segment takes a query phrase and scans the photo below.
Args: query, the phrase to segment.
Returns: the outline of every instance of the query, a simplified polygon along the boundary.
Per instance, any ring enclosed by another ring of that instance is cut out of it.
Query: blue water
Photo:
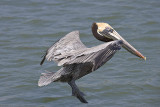
[[[103,0],[99,1],[95,0],[58,0],[60,1],[52,0],[30,0],[26,1],[18,0],[1,0],[0,3],[0,76],[0,106],[5,107],[15,106],[22,107],[31,106],[36,107],[73,107],[78,106],[91,107],[89,106],[98,107],[96,106],[105,107],[140,107],[144,106],[151,107],[159,107],[160,103],[160,56],[160,8],[160,1],[156,0],[148,0],[142,1],[134,0],[130,1],[120,0]],[[37,84],[40,74],[46,70],[55,72],[61,67],[57,67],[55,63],[51,62],[45,62],[43,66],[40,66],[41,57],[46,49],[51,46],[54,42],[68,33],[74,30],[79,30],[82,42],[89,47],[103,43],[93,38],[91,31],[91,26],[93,22],[107,22],[123,37],[137,49],[147,57],[146,61],[140,59],[127,52],[125,49],[121,49],[113,58],[98,70],[78,80],[77,84],[79,87],[86,95],[85,97],[89,103],[87,104],[82,104],[81,102],[71,95],[71,90],[68,84],[64,83],[53,83],[44,87],[38,87]]]

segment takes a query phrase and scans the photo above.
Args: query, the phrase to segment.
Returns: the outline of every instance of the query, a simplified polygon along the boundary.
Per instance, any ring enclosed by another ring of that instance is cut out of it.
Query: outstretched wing
[[[40,64],[41,66],[46,58],[48,61],[52,61],[52,60],[58,63],[61,59],[55,59],[55,57],[63,56],[67,53],[70,53],[78,49],[79,51],[79,49],[83,49],[87,47],[81,42],[81,41],[79,37],[79,31],[73,31],[69,33],[58,41],[52,46],[48,49],[41,62]]]
[[[110,42],[100,45],[90,48],[87,48],[79,50],[75,52],[69,54],[69,53],[65,56],[58,57],[58,59],[61,59],[58,64],[58,66],[71,64],[78,63],[87,63],[89,62],[93,64],[93,68],[92,69],[93,71],[97,69],[110,59],[111,59],[116,52],[121,49],[121,47],[122,41],[120,40],[116,40],[118,41],[114,41]]]

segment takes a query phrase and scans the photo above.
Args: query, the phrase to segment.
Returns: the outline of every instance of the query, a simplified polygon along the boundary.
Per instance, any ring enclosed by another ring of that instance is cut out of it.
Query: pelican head
[[[105,42],[107,42],[115,40],[122,40],[123,42],[122,47],[126,49],[128,51],[134,55],[135,55],[145,60],[146,60],[146,57],[145,57],[131,45],[123,38],[108,24],[106,23],[93,23],[92,26],[92,32],[95,37],[99,40]]]

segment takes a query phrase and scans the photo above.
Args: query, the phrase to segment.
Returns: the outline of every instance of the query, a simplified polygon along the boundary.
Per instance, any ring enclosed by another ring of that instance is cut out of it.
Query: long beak
[[[114,30],[112,31],[114,32],[109,32],[109,33],[111,37],[109,38],[112,38],[114,40],[122,40],[123,42],[122,47],[126,49],[128,51],[134,55],[135,55],[145,60],[146,60],[146,57],[145,57],[131,45],[123,38]]]

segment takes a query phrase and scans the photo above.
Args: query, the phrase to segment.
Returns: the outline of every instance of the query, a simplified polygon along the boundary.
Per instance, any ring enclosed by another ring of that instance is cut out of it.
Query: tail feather
[[[51,72],[47,71],[44,73],[42,73],[38,82],[38,86],[45,86],[51,83],[51,82],[55,82],[60,80],[63,74],[64,76],[65,73],[63,69],[62,67],[61,69],[54,73],[55,72]]]
[[[42,73],[38,82],[38,86],[44,86],[49,84],[54,81],[53,77],[54,79],[54,75],[55,73],[47,71],[45,72],[47,73]]]

